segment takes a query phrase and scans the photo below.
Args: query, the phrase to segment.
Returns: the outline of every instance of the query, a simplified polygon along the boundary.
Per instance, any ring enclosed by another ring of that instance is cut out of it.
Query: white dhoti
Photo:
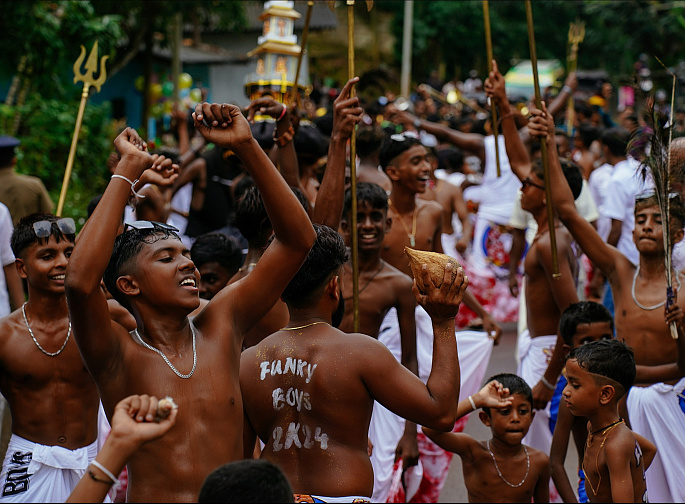
[[[82,448],[71,450],[57,446],[45,446],[27,440],[16,435],[12,435],[6,453],[0,478],[2,489],[0,501],[5,502],[64,502],[78,483],[97,454],[97,442]]]
[[[646,472],[646,480],[649,497],[652,502],[685,502],[685,484],[683,480],[683,466],[685,466],[685,377],[675,385],[668,385],[664,383],[658,383],[648,387],[634,387],[628,392],[627,407],[632,430],[652,441],[657,447],[656,457]]]

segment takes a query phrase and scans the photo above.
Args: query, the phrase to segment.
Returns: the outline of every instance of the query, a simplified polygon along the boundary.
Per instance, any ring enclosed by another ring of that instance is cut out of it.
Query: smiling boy
[[[74,247],[75,227],[73,219],[60,219],[50,214],[31,214],[20,221],[14,231],[11,241],[18,273],[28,284],[28,302],[0,321],[0,390],[9,403],[12,420],[12,434],[0,478],[1,502],[58,502],[66,499],[97,453],[97,428],[99,397],[94,381],[86,369],[74,340],[64,291],[65,273]]]

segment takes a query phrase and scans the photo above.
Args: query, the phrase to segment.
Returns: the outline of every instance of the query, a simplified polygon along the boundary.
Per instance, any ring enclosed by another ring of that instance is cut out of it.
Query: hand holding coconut
[[[428,312],[434,322],[447,319],[453,320],[457,314],[462,300],[468,286],[468,277],[464,275],[463,269],[457,260],[444,254],[416,250],[405,247],[404,251],[410,259],[410,264],[414,277],[413,291],[418,303]]]

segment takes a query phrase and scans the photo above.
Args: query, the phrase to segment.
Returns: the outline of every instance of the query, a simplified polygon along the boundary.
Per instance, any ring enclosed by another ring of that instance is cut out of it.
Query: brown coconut
[[[446,266],[448,262],[453,265],[452,276],[453,282],[457,274],[457,270],[461,265],[457,260],[447,255],[433,252],[417,250],[405,247],[404,252],[409,258],[409,263],[418,287],[424,294],[426,291],[422,278],[422,265],[427,264],[429,274],[434,284],[438,287],[442,286]]]

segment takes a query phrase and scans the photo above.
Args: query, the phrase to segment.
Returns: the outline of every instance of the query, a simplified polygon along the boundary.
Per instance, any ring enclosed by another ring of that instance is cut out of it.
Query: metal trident
[[[85,57],[86,51],[84,46],[81,46],[81,52],[73,67],[74,75],[73,83],[75,84],[81,80],[84,84],[75,127],[60,195],[56,215],[61,216],[66,196],[68,185],[71,175],[81,126],[86,103],[89,94],[89,90],[92,85],[98,93],[102,85],[106,79],[106,71],[105,62],[109,56],[103,56],[100,61],[99,76],[97,79],[92,78],[98,70],[97,56],[98,54],[98,42],[95,41],[85,66],[86,72],[81,74],[81,66]]]
[[[577,65],[577,56],[579,44],[583,41],[585,33],[585,23],[578,21],[570,24],[568,35],[568,42],[570,46],[569,54],[567,60],[567,71],[569,74],[576,71]],[[567,108],[567,134],[569,137],[572,135],[574,119],[574,98],[572,92],[568,99]]]

